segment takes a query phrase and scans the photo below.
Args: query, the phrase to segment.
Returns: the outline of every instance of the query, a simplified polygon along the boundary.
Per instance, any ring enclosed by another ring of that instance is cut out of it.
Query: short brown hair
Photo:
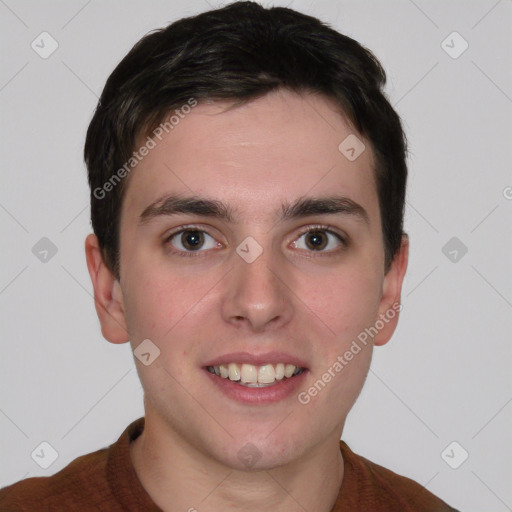
[[[390,104],[383,91],[386,80],[385,72],[375,56],[353,39],[341,34],[315,18],[283,7],[265,8],[254,2],[243,1],[177,21],[142,38],[117,66],[108,79],[88,129],[84,153],[91,193],[91,220],[108,268],[119,278],[119,232],[121,205],[126,184],[126,164],[133,156],[136,140],[142,135],[146,135],[172,111],[186,104],[192,98],[198,102],[209,99],[222,99],[246,102],[280,88],[286,88],[294,91],[319,93],[334,100],[358,131],[371,143],[376,159],[376,180],[382,224],[386,271],[401,244],[407,175],[406,158],[406,140],[399,117]]]

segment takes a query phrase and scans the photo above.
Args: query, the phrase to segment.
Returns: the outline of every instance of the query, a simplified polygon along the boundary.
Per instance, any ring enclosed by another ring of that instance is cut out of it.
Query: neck
[[[232,508],[238,511],[271,510],[278,512],[313,510],[317,512],[330,512],[338,496],[343,477],[343,460],[339,446],[340,432],[334,432],[332,436],[305,456],[277,468],[255,471],[242,471],[225,466],[207,455],[198,451],[174,432],[169,437],[167,429],[164,436],[158,425],[146,418],[145,430],[131,445],[131,458],[140,481],[157,506],[165,512],[221,512]]]

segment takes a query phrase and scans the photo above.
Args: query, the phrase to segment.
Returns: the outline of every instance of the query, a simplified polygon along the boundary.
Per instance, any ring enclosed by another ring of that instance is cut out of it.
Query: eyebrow
[[[154,202],[144,209],[140,216],[139,223],[144,224],[157,217],[184,214],[216,218],[232,223],[236,217],[236,210],[219,201],[195,196],[185,197],[173,195],[168,195]],[[352,217],[369,225],[369,215],[363,207],[348,197],[338,195],[318,198],[300,198],[293,202],[281,205],[280,221],[295,219],[316,215],[329,215],[340,214]]]
[[[341,214],[353,217],[369,225],[369,216],[366,210],[359,204],[347,197],[343,196],[331,196],[319,198],[300,198],[292,204],[287,204],[282,206],[282,220],[286,220],[314,215]]]
[[[142,224],[149,222],[150,220],[159,216],[169,216],[177,214],[184,214],[195,215],[218,218],[229,222],[233,222],[234,216],[234,210],[219,201],[203,198],[193,196],[189,197],[183,197],[172,195],[161,198],[144,209],[140,216],[139,222]]]

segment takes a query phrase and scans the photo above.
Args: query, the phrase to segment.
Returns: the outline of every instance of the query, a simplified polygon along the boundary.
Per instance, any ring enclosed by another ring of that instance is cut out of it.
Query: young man
[[[103,335],[110,343],[131,343],[145,394],[145,418],[131,424],[112,447],[79,458],[53,477],[28,479],[0,491],[0,510],[216,511],[447,511],[452,509],[419,485],[355,454],[340,440],[346,418],[365,381],[374,347],[388,342],[398,322],[402,281],[407,267],[408,241],[402,229],[406,179],[405,140],[399,118],[383,95],[384,72],[371,52],[314,19],[285,8],[266,9],[252,2],[240,2],[175,23],[142,39],[110,75],[88,131],[85,152],[91,190],[91,214],[94,233],[86,239],[86,255]]]

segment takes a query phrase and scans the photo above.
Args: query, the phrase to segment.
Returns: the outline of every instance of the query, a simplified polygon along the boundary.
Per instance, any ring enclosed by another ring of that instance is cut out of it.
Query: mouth
[[[275,386],[280,383],[291,379],[305,372],[305,368],[289,363],[284,362],[275,364],[271,363],[262,364],[257,366],[252,364],[231,362],[231,363],[212,366],[206,366],[206,370],[219,378],[228,380],[233,383],[242,386],[250,388],[265,388]]]
[[[246,405],[260,405],[277,403],[291,398],[297,394],[304,386],[310,370],[306,365],[305,361],[289,353],[273,351],[263,353],[235,352],[221,356],[203,363],[202,369],[205,375],[214,386],[213,389],[220,391],[223,396]]]

